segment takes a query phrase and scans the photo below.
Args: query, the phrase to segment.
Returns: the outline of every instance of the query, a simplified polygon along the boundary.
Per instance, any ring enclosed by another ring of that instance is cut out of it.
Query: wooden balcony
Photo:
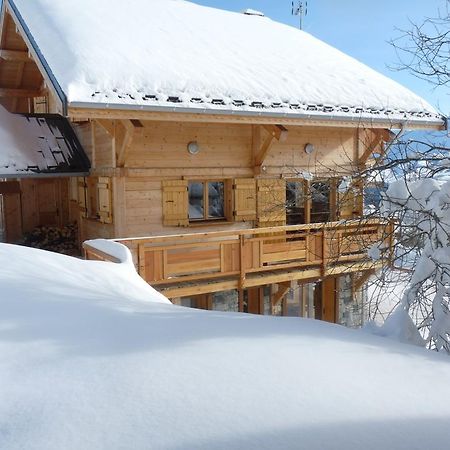
[[[189,296],[232,289],[244,289],[268,284],[299,280],[307,282],[330,276],[375,269],[386,263],[392,247],[390,224],[380,220],[371,219],[317,224],[288,226],[219,232],[197,233],[115,240],[127,246],[131,251],[140,275],[150,284],[170,298]],[[367,256],[367,251],[375,242],[383,242],[384,258],[374,262]],[[114,260],[111,256],[101,252],[86,243],[84,247],[87,259]]]

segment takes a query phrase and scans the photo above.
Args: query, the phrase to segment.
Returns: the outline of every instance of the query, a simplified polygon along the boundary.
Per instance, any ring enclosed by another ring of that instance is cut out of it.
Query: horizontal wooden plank
[[[174,276],[182,274],[191,274],[209,272],[215,271],[219,271],[221,267],[220,258],[211,258],[193,262],[192,261],[180,263],[166,264],[166,277]]]
[[[267,263],[283,261],[288,261],[297,259],[301,259],[306,260],[306,250],[292,250],[288,252],[283,251],[277,252],[263,253],[262,258],[262,263]]]
[[[42,96],[42,91],[38,89],[22,89],[16,88],[18,89],[8,88],[0,88],[0,97],[8,97],[25,98],[29,98],[38,97]]]
[[[6,61],[26,62],[30,62],[31,60],[28,51],[14,50],[9,50],[1,49],[0,52],[0,58]]]

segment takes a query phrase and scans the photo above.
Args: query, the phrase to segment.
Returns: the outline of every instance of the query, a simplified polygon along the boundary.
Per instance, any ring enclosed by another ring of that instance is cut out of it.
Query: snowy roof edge
[[[353,107],[342,105],[304,104],[287,104],[267,105],[263,102],[257,100],[249,104],[236,99],[230,106],[222,99],[213,99],[209,102],[201,101],[197,98],[192,98],[187,102],[181,102],[177,96],[169,97],[161,101],[152,95],[143,96],[143,101],[153,100],[153,104],[147,105],[134,100],[132,95],[118,95],[120,99],[129,97],[131,101],[112,103],[106,102],[101,99],[95,102],[68,102],[68,95],[61,86],[13,0],[2,0],[2,15],[6,6],[10,6],[9,10],[16,18],[19,26],[28,42],[29,47],[35,54],[50,82],[61,103],[63,116],[68,116],[68,108],[111,109],[123,109],[139,111],[149,111],[202,114],[251,116],[282,117],[296,119],[351,122],[365,121],[387,124],[392,122],[412,124],[443,129],[448,129],[448,120],[444,115],[438,114],[434,115],[428,112],[416,111],[403,111],[380,109]],[[92,94],[93,99],[98,92]]]
[[[123,110],[162,113],[195,114],[206,115],[224,115],[246,117],[261,117],[285,119],[338,122],[368,122],[385,126],[408,125],[415,125],[448,130],[448,119],[443,115],[439,116],[423,115],[417,113],[393,111],[391,115],[383,111],[377,113],[365,111],[341,111],[338,115],[326,110],[327,106],[316,105],[314,110],[288,107],[277,111],[259,107],[249,107],[253,109],[233,108],[225,108],[218,105],[211,105],[203,106],[199,103],[188,106],[182,105],[156,104],[118,103],[70,102],[67,107],[71,109],[108,110]]]

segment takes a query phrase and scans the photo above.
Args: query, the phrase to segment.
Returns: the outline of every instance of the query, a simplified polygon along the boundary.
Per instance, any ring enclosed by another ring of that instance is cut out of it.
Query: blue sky
[[[395,71],[390,68],[398,64],[398,56],[388,41],[401,35],[401,30],[410,28],[410,21],[418,23],[426,17],[435,16],[439,8],[443,8],[444,0],[379,0],[375,2],[371,0],[308,0],[308,13],[304,22],[304,30],[308,32],[399,82],[424,98],[446,115],[450,116],[450,95],[445,88],[436,89],[428,82],[418,79],[406,71]],[[291,0],[192,0],[196,3],[234,11],[241,11],[247,7],[261,11],[274,20],[298,27],[298,18],[291,16]]]

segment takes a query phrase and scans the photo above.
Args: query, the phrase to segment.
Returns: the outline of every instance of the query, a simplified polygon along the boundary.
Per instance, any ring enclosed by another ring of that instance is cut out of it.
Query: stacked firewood
[[[24,236],[23,245],[73,256],[76,256],[80,254],[80,250],[78,245],[77,230],[77,226],[75,222],[61,228],[57,227],[42,226],[34,229]]]

